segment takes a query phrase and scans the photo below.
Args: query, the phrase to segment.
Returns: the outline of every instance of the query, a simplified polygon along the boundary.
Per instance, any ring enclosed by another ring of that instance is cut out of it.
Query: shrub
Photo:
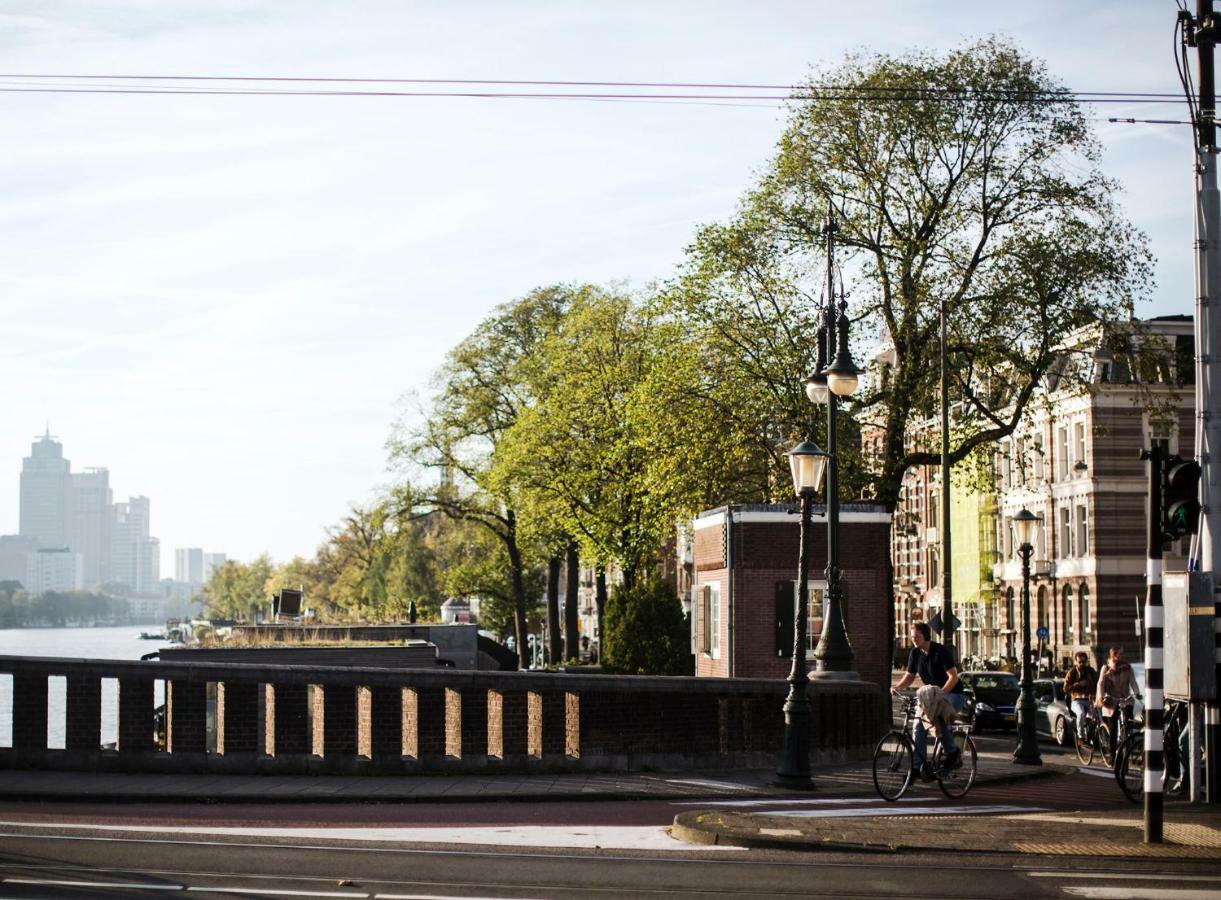
[[[631,590],[616,585],[607,601],[604,617],[601,663],[606,669],[627,674],[654,675],[693,675],[693,658],[690,651],[690,639],[687,621],[676,595],[670,587],[657,578],[637,583]]]

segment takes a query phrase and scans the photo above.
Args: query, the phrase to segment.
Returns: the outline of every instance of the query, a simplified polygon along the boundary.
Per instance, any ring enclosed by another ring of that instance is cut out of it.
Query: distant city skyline
[[[68,441],[78,470],[106,465],[114,495],[153,497],[163,573],[173,572],[175,548],[223,548],[231,559],[310,557],[352,503],[367,503],[387,481],[385,443],[407,397],[426,395],[431,372],[495,305],[552,282],[629,280],[637,288],[673,275],[700,224],[727,220],[773,152],[786,120],[779,103],[406,97],[137,95],[113,93],[103,79],[98,93],[4,93],[2,101],[10,140],[0,146],[6,201],[0,208],[0,273],[8,350],[0,359],[7,427],[0,434],[0,533],[16,533],[20,460],[45,424]],[[940,51],[999,32],[1010,36],[1073,90],[1180,92],[1171,51],[1172,3],[1034,0],[1004,9],[987,4],[877,2],[866,20],[849,4],[769,0],[753,4],[532,2],[285,4],[15,2],[0,11],[0,45],[10,72],[73,75],[216,75],[794,84],[865,45],[880,52]],[[1107,118],[1183,119],[1181,105],[1100,104],[1087,112],[1102,144],[1102,169],[1124,187],[1122,203],[1134,225],[1150,235],[1159,287],[1137,316],[1192,312],[1192,159],[1187,126],[1108,123]]]

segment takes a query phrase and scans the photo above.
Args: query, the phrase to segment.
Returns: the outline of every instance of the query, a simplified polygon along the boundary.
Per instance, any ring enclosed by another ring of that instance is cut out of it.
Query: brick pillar
[[[69,674],[66,681],[66,733],[65,748],[70,751],[84,751],[95,752],[100,749],[101,682],[100,676],[84,674]]]
[[[47,746],[48,712],[48,682],[46,673],[34,674],[17,673],[12,676],[13,689],[12,740],[14,749],[27,750],[45,750]]]
[[[504,760],[523,759],[529,753],[530,718],[528,696],[524,691],[489,691],[488,702],[488,755]]]
[[[528,752],[531,757],[542,759],[561,757],[565,754],[566,740],[566,713],[564,693],[559,691],[539,692],[530,691],[528,695]]]
[[[146,752],[154,748],[154,723],[153,714],[154,680],[150,678],[132,677],[119,678],[119,702],[118,747],[120,753]]]
[[[217,684],[216,726],[217,730],[217,752],[224,755],[255,754],[260,751],[259,684],[230,682]]]
[[[404,700],[402,687],[371,687],[370,712],[370,755],[376,766],[397,766],[401,761],[404,751]]]
[[[320,690],[323,700],[323,756],[330,762],[343,766],[350,766],[354,761],[358,746],[357,687],[350,685],[324,685]]]
[[[207,699],[207,686],[205,682],[190,682],[183,680],[171,680],[168,685],[167,698],[167,749],[172,753],[204,753],[206,749],[207,730],[206,725]]]
[[[444,756],[446,749],[446,710],[444,689],[437,687],[409,688],[407,696],[407,741],[408,753],[420,762],[437,760]]]
[[[289,755],[308,755],[312,749],[312,736],[307,706],[308,694],[308,686],[303,684],[280,684],[273,684],[274,700],[274,752],[277,757]]]
[[[446,717],[446,756],[481,763],[486,761],[488,745],[488,705],[487,690],[470,688],[461,690],[446,688],[445,693]]]

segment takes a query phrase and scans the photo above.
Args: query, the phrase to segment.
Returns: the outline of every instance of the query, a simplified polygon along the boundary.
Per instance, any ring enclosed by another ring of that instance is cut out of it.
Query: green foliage
[[[110,624],[121,624],[131,620],[127,599],[107,594],[80,591],[68,592],[46,592],[31,596],[24,591],[17,581],[0,582],[0,628],[13,628],[35,626],[54,626]]]
[[[601,664],[611,671],[643,675],[693,675],[693,658],[691,653],[689,628],[678,599],[670,587],[655,577],[640,580],[634,587],[615,586],[607,602],[605,630],[603,634]]]
[[[202,589],[200,595],[207,616],[214,618],[226,618],[247,622],[254,622],[258,611],[270,609],[270,595],[266,589],[274,569],[270,558],[265,554],[250,563],[229,560],[214,570]]]

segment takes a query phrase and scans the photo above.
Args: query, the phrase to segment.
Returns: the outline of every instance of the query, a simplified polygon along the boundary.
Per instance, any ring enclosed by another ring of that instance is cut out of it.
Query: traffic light
[[[1201,467],[1196,461],[1182,459],[1178,456],[1170,456],[1164,461],[1162,501],[1162,533],[1165,540],[1177,540],[1185,535],[1197,533],[1201,506],[1199,500],[1199,483],[1201,476]]]

